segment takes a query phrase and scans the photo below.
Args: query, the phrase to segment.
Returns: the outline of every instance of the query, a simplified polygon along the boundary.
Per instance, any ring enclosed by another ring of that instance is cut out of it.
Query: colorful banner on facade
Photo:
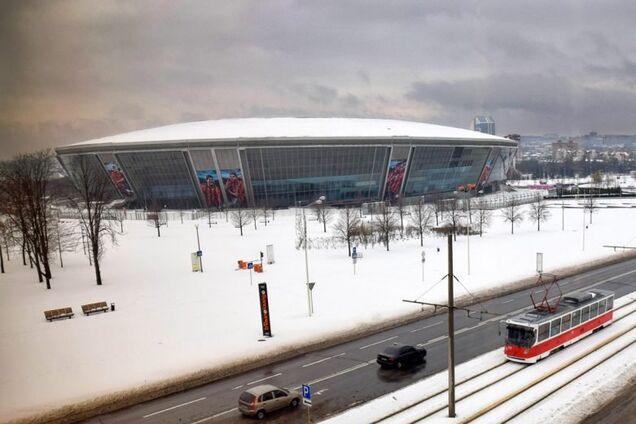
[[[221,169],[221,175],[227,197],[228,203],[230,207],[247,206],[247,201],[245,189],[245,186],[240,168],[235,168],[233,169]]]
[[[389,168],[387,176],[387,184],[385,192],[385,199],[390,200],[394,200],[398,198],[400,191],[405,172],[406,166],[406,159],[392,159],[389,164]]]
[[[102,161],[105,169],[109,176],[111,180],[119,192],[123,197],[132,197],[134,194],[132,189],[119,165],[110,154],[111,157],[106,160],[102,157]]]
[[[223,203],[223,200],[218,176],[216,170],[207,169],[209,170],[196,170],[197,176],[201,191],[205,200],[206,207],[213,207],[220,208]]]
[[[488,158],[484,167],[477,183],[477,190],[481,190],[487,182],[490,176],[494,166],[495,161],[499,153],[500,148],[493,148]]]

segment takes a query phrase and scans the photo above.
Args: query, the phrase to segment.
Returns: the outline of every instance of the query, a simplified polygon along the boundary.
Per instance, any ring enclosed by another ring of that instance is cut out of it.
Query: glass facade
[[[413,153],[404,190],[404,197],[417,196],[429,193],[447,192],[456,190],[458,186],[476,182],[483,168],[490,149],[486,147],[416,147]]]
[[[321,196],[325,196],[328,203],[361,202],[377,199],[380,195],[380,190],[390,151],[388,146],[344,146],[340,147],[251,148],[240,151],[243,165],[248,171],[255,204],[273,207],[294,205],[298,201],[305,203],[314,201]]]
[[[123,198],[133,198],[134,193],[121,167],[115,158],[113,154],[107,153],[98,155],[102,164],[112,182]]]
[[[77,173],[73,171],[76,170],[79,165],[78,159],[85,158],[90,169],[87,169],[86,177],[90,178],[94,176],[101,179],[103,178],[105,181],[100,181],[100,185],[106,182],[115,182],[111,179],[109,179],[105,170],[97,156],[93,154],[86,155],[65,155],[59,156],[62,162],[69,175],[76,185],[80,185],[82,183],[78,179]],[[112,184],[107,183],[105,186],[108,191],[105,198],[112,199],[117,199],[122,197],[122,194],[116,190],[116,187]]]
[[[195,190],[192,171],[190,169],[184,151],[149,151],[147,152],[119,153],[115,155],[129,178],[137,195],[139,206],[150,207],[157,203],[160,207],[177,208],[193,208],[202,206]]]

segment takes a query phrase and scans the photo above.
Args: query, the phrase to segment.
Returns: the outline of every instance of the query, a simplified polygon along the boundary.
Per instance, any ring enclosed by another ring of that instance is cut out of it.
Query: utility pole
[[[201,251],[200,245],[200,241],[198,228],[198,224],[195,225],[197,237],[197,244],[198,246],[197,253]],[[202,256],[199,255],[200,271],[201,272],[203,272],[202,263]]]
[[[455,385],[454,364],[455,360],[454,355],[454,305],[453,282],[454,277],[453,272],[453,243],[451,233],[448,236],[448,332],[449,336],[448,353],[448,396],[449,402],[448,416],[453,419],[456,415],[455,412]]]

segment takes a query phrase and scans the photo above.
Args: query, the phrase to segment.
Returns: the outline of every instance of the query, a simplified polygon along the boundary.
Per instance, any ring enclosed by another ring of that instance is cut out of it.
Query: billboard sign
[[[191,255],[191,260],[192,272],[200,272],[201,268],[200,265],[200,261],[199,257],[198,252],[192,252]]]
[[[262,328],[263,336],[270,337],[272,336],[271,327],[269,308],[268,301],[267,287],[266,283],[259,283],[258,287],[259,289],[259,300],[261,315]]]

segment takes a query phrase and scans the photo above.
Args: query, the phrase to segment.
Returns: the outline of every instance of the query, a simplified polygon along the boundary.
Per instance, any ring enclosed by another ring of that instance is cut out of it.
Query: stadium
[[[310,203],[323,195],[331,205],[354,204],[448,194],[463,186],[474,184],[476,190],[487,192],[497,191],[511,166],[518,143],[509,139],[473,131],[423,123],[393,120],[332,118],[247,118],[184,123],[131,132],[59,147],[56,151],[61,164],[72,175],[73,158],[79,155],[90,155],[95,163],[110,179],[118,195],[133,207],[146,207],[154,202],[169,208],[284,207]]]

